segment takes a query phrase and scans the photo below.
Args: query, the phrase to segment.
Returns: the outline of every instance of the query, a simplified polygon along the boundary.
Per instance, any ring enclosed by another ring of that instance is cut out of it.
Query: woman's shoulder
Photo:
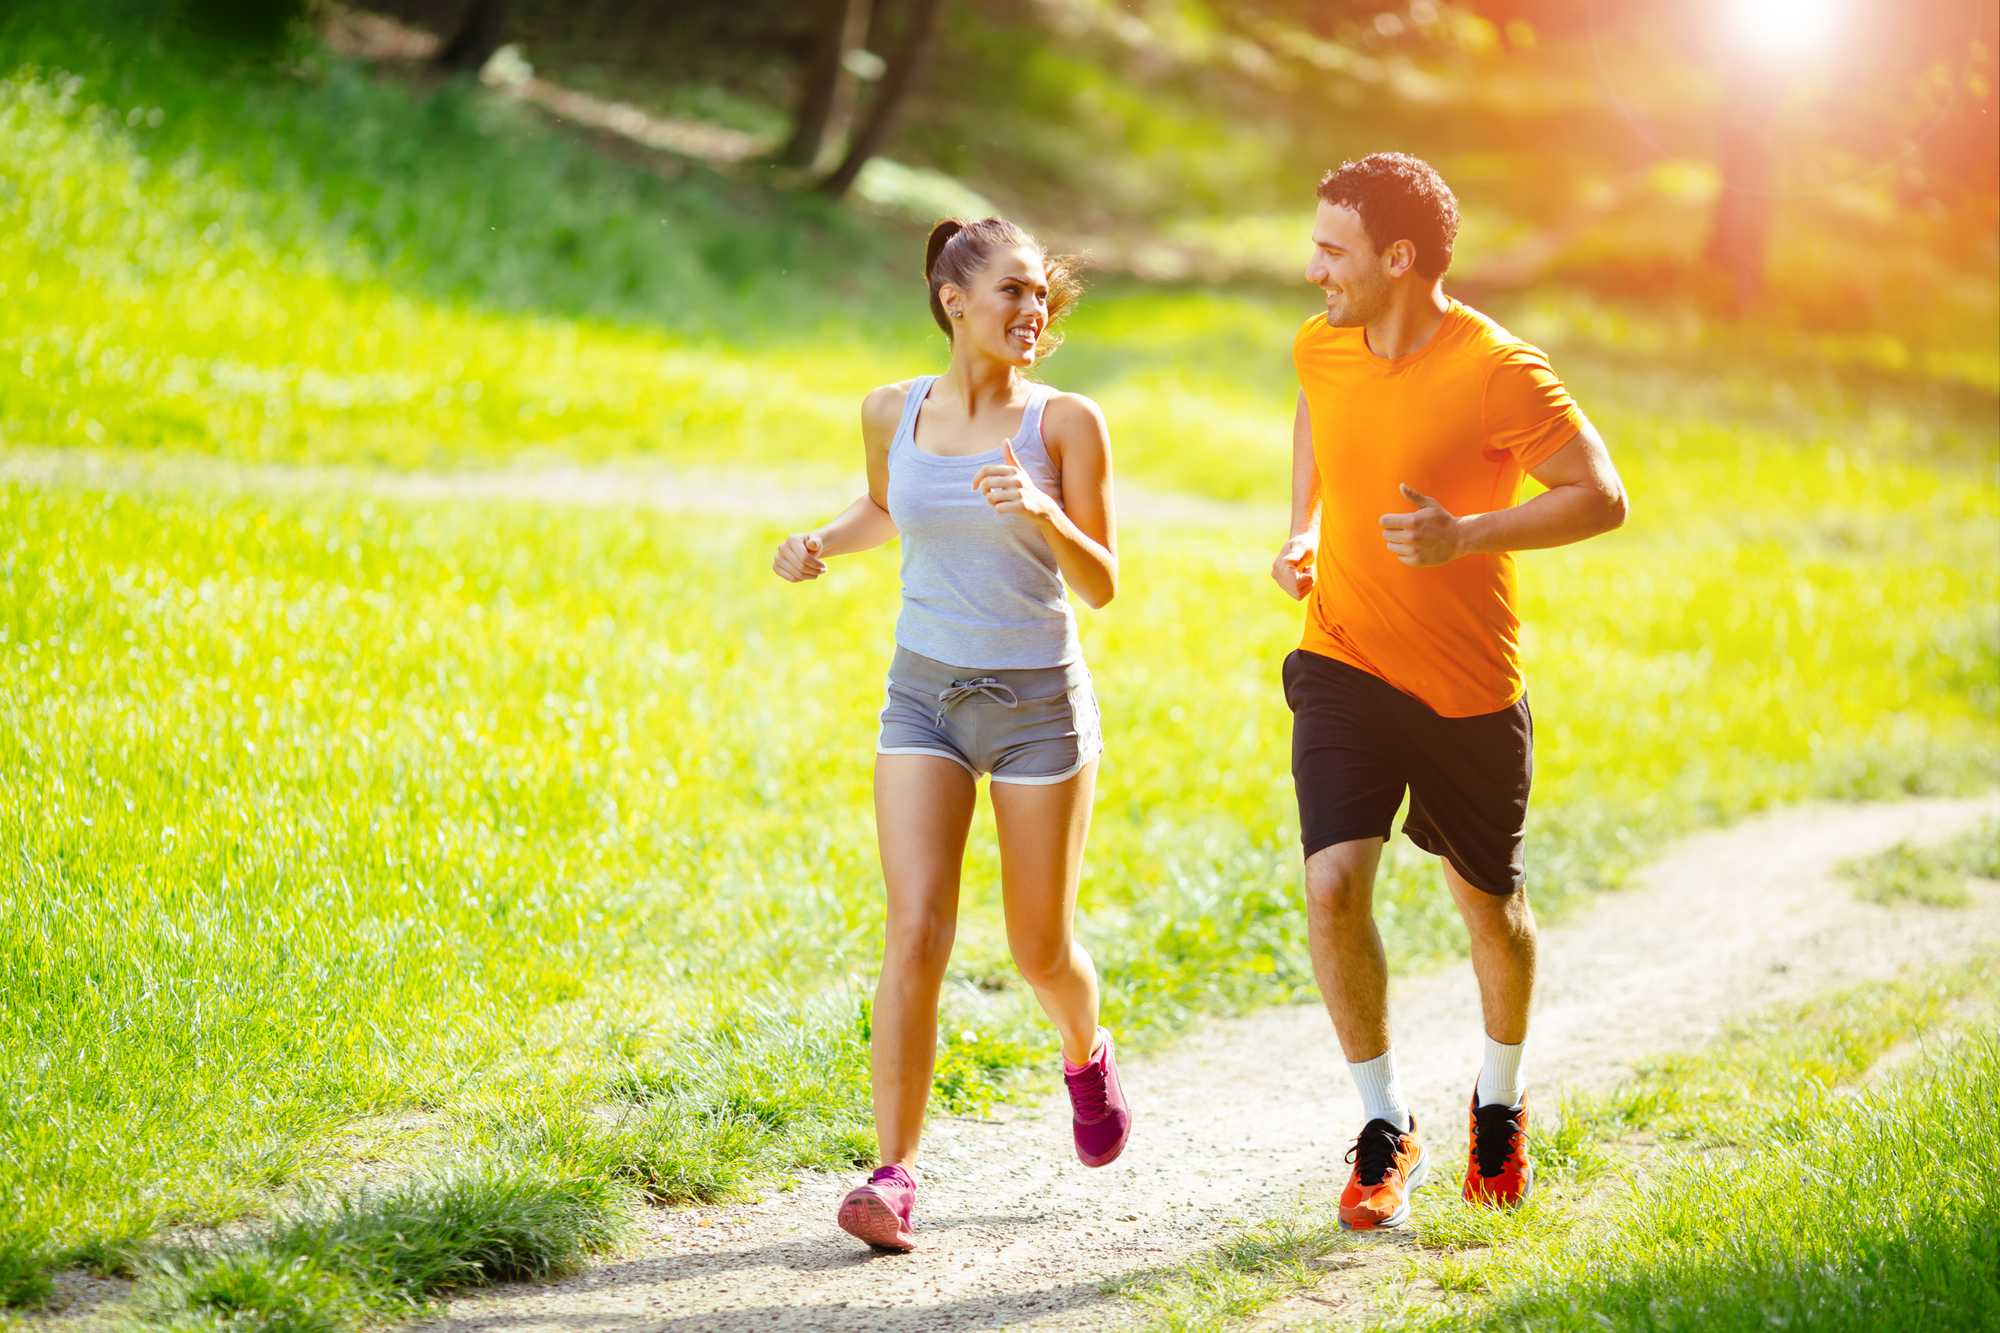
[[[865,396],[862,408],[864,427],[891,433],[899,423],[910,393],[917,384],[930,378],[925,375],[877,386]]]
[[[1062,391],[1051,388],[1044,404],[1042,420],[1044,434],[1053,436],[1061,440],[1100,441],[1108,439],[1108,426],[1101,408],[1091,397],[1080,393]]]

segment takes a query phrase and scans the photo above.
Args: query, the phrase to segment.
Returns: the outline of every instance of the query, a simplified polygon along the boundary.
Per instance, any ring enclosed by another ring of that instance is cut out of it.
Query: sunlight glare
[[[1836,28],[1843,5],[1841,0],[1729,0],[1729,22],[1737,41],[1763,55],[1791,59],[1811,54],[1826,45]]]

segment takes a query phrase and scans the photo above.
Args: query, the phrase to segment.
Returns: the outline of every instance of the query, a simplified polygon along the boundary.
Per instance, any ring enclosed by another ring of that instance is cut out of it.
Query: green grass
[[[879,932],[865,761],[893,607],[893,561],[856,561],[808,590],[783,587],[763,572],[777,525],[616,510],[146,488],[142,465],[132,489],[60,483],[0,487],[9,596],[0,623],[0,815],[15,861],[1,898],[2,1074],[19,1093],[0,1116],[9,1215],[64,1244],[256,1210],[271,1190],[338,1177],[338,1129],[353,1117],[434,1110],[467,1142],[505,1141],[521,1115],[574,1125],[584,1106],[616,1101],[630,1119],[568,1131],[658,1199],[714,1197],[791,1167],[852,1162],[867,1152],[861,1004]],[[1556,911],[1624,872],[1676,831],[1810,795],[1885,795],[1990,782],[1992,722],[1933,647],[1977,615],[1988,577],[1969,553],[1912,538],[1887,514],[1852,519],[1860,545],[1819,549],[1795,529],[1745,542],[1695,523],[1537,561],[1528,603],[1543,758],[1530,868],[1539,902]],[[1091,852],[1083,928],[1106,974],[1111,1021],[1136,1035],[1218,1010],[1308,994],[1275,668],[1296,632],[1295,609],[1257,588],[1261,530],[1134,527],[1123,600],[1085,626],[1112,738]],[[948,1104],[975,1108],[1050,1043],[1004,957],[991,848],[975,839],[940,1082]],[[1429,869],[1406,851],[1391,861],[1379,915],[1400,961],[1455,952],[1458,929]],[[1977,490],[1912,473],[1942,503],[1986,504]],[[1245,607],[1227,639],[1203,629],[1223,604]],[[1793,644],[1783,671],[1757,656],[1775,632]],[[1798,681],[1837,670],[1845,691],[1806,691]]]
[[[556,1180],[506,1170],[402,1187],[374,1197],[348,1197],[229,1248],[172,1254],[156,1262],[137,1298],[149,1322],[185,1329],[343,1330],[422,1314],[433,1298],[454,1290],[509,1281],[541,1280],[573,1270],[618,1239],[624,1206],[618,1188],[601,1175]]]
[[[684,466],[791,469],[816,478],[853,475],[855,405],[869,387],[933,365],[941,348],[908,271],[915,235],[691,170],[668,182],[547,134],[523,110],[456,86],[416,98],[321,57],[299,78],[233,77],[16,37],[14,58],[70,56],[72,65],[16,66],[0,84],[0,294],[14,316],[0,332],[0,424],[11,443],[198,451],[240,458],[434,467],[513,459],[653,458]],[[1713,331],[1692,315],[1541,296],[1499,309],[1521,333],[1550,345],[1587,407],[1627,456],[1691,434],[1713,449],[1776,455],[1803,443],[1866,465],[1919,452],[1991,463],[1992,379],[1954,391],[1951,367],[1892,339]],[[1162,291],[1112,283],[1085,300],[1053,379],[1099,396],[1115,427],[1122,476],[1149,487],[1282,505],[1291,391],[1289,339],[1314,305],[1303,283],[1281,291]],[[1937,340],[1951,355],[2000,366],[1976,338]]]
[[[1598,1234],[1559,1250],[1477,1262],[1458,1274],[1454,1286],[1479,1293],[1480,1303],[1470,1310],[1431,1312],[1405,1322],[1414,1327],[1744,1329],[1784,1326],[1863,1330],[1895,1325],[1953,1328],[1988,1327],[2000,1297],[2000,1171],[1990,1109],[2000,1097],[2000,1048],[1988,1032],[1942,1048],[1919,1068],[1840,1106],[1803,1106],[1766,1124],[1752,1151],[1739,1156],[1679,1158],[1644,1182]]]
[[[1296,1292],[1312,1289],[1322,1276],[1313,1263],[1340,1250],[1345,1242],[1336,1220],[1327,1218],[1325,1209],[1305,1207],[1290,1215],[1255,1225],[1169,1273],[1149,1273],[1122,1283],[1116,1290],[1142,1309],[1147,1333],[1183,1333],[1219,1327],[1230,1320],[1251,1315]]]
[[[2000,1051],[1967,1012],[1991,1013],[2000,996],[2000,975],[1989,958],[1928,975],[1861,987],[1758,1015],[1703,1049],[1651,1061],[1612,1092],[1569,1100],[1530,1123],[1538,1191],[1523,1209],[1503,1213],[1464,1204],[1449,1187],[1464,1167],[1450,1150],[1437,1165],[1446,1186],[1421,1193],[1409,1235],[1415,1258],[1362,1271],[1369,1325],[1393,1328],[1765,1327],[1770,1310],[1810,1327],[1870,1327],[1896,1310],[1924,1310],[1926,1327],[1975,1326],[1992,1299],[1991,1228],[2000,1210],[2000,1180],[1981,1144],[1962,1156],[1951,1140],[2000,1089]],[[1134,1279],[1121,1289],[1157,1331],[1217,1327],[1326,1281],[1327,1259],[1379,1249],[1381,1240],[1341,1233],[1330,1208],[1319,1204],[1252,1227],[1187,1265]],[[1886,1053],[1916,1037],[1927,1042],[1926,1057],[1857,1092],[1856,1086]]]
[[[894,609],[893,553],[846,563],[809,589],[767,575],[770,545],[817,513],[745,519],[483,500],[419,502],[277,486],[233,464],[286,461],[406,468],[512,461],[656,458],[764,481],[853,477],[855,403],[867,386],[938,364],[896,232],[693,169],[667,180],[596,155],[465,88],[419,98],[310,52],[290,74],[218,72],[124,40],[0,27],[0,444],[92,448],[105,466],[0,484],[0,1080],[0,1295],[32,1301],[54,1262],[128,1269],[163,1229],[268,1218],[351,1177],[445,1155],[553,1164],[663,1203],[741,1195],[800,1167],[843,1167],[869,1155],[864,1003],[881,932],[867,765]],[[1545,911],[1580,903],[1681,831],[1798,799],[1970,790],[2000,778],[2000,574],[1989,559],[2000,499],[1990,461],[1992,403],[1930,365],[1809,343],[1773,351],[1657,316],[1559,296],[1519,308],[1522,330],[1550,342],[1620,457],[1636,516],[1616,538],[1521,562],[1540,755],[1529,874]],[[1053,378],[1097,393],[1114,421],[1121,482],[1265,506],[1268,516],[1126,526],[1122,598],[1083,626],[1109,735],[1082,913],[1115,1026],[1140,1044],[1204,1014],[1309,994],[1277,668],[1299,616],[1263,579],[1282,522],[1295,296],[1106,286],[1085,303]],[[1053,1061],[1053,1042],[1006,959],[990,840],[975,836],[943,1030],[939,1105],[975,1112]],[[1400,967],[1464,947],[1433,870],[1404,848],[1390,858],[1378,913]],[[319,1260],[259,1250],[215,1288],[333,1307],[353,1292]],[[192,471],[152,467],[153,451],[205,457]]]
[[[1939,848],[1917,848],[1901,843],[1881,853],[1843,866],[1843,872],[1856,886],[1858,894],[1871,901],[1886,903],[1907,900],[1936,906],[1959,907],[1970,903],[1969,879],[2000,880],[2000,821],[1988,821]]]
[[[31,1229],[17,1229],[0,1234],[0,1308],[36,1305],[45,1300],[51,1292],[53,1284],[49,1273],[57,1257],[37,1232]]]

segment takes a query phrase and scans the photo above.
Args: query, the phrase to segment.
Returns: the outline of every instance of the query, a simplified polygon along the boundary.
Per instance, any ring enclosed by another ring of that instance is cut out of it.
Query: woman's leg
[[[1098,766],[1094,760],[1069,780],[1045,786],[994,781],[990,787],[1001,852],[1003,893],[1009,942],[1015,963],[1060,1032],[1064,1056],[1074,1065],[1089,1061],[1098,1023],[1098,986],[1093,963],[1074,937],[1073,918]]]
[[[873,1003],[871,1051],[873,1096],[881,1163],[909,1165],[916,1153],[934,1070],[939,992],[954,938],[962,862],[975,800],[975,781],[963,766],[944,758],[925,755],[878,755],[875,770],[875,800],[881,861],[887,897],[887,917],[882,965]]]

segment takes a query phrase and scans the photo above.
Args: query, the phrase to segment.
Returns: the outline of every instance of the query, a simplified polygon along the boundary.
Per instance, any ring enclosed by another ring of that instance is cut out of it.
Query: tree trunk
[[[1757,69],[1740,60],[1730,70],[1721,112],[1719,161],[1721,186],[1703,256],[1727,276],[1734,313],[1747,314],[1762,298],[1772,212],[1775,123],[1780,89],[1771,71]]]
[[[443,68],[477,73],[505,41],[506,0],[473,0],[456,33],[443,44],[434,61]]]
[[[795,112],[793,135],[777,156],[782,164],[810,169],[816,165],[828,142],[842,137],[852,116],[856,82],[847,67],[848,54],[861,46],[865,39],[874,0],[822,0],[822,20]]]
[[[889,134],[893,119],[908,91],[923,60],[940,5],[940,0],[912,0],[905,31],[869,111],[840,165],[818,188],[834,198],[844,197],[868,160],[877,152]]]

